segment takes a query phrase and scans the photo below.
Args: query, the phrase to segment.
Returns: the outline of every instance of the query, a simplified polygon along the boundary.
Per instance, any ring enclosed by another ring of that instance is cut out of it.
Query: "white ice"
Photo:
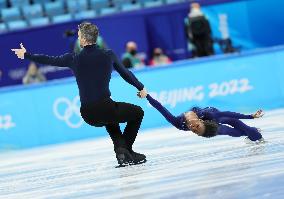
[[[146,154],[148,160],[145,164],[120,168],[115,168],[116,162],[111,143],[109,138],[97,139],[20,151],[5,153],[0,155],[0,198],[7,199],[11,198],[20,199],[37,199],[46,198],[55,199],[64,198],[68,199],[81,198],[104,199],[115,198],[130,199],[175,198],[208,198],[213,199],[258,198],[284,198],[284,109],[268,112],[263,119],[250,120],[244,121],[248,124],[256,126],[262,129],[266,143],[257,145],[244,143],[244,137],[236,138],[221,136],[209,139],[199,137],[189,133],[179,131],[173,128],[165,128],[149,130],[139,133],[135,146],[135,150]]]

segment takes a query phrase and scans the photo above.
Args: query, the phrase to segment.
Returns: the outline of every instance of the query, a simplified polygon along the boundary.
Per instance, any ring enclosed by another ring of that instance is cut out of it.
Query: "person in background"
[[[211,33],[211,28],[209,22],[205,16],[202,12],[200,6],[200,4],[196,3],[192,3],[190,7],[190,11],[184,22],[185,24],[185,28],[186,36],[188,40],[188,50],[192,52],[193,57],[200,57],[212,55],[214,54],[213,43],[213,41]]]
[[[32,84],[41,82],[45,82],[46,80],[45,76],[39,72],[38,68],[34,62],[31,62],[28,67],[27,73],[26,74],[23,78],[23,84]]]
[[[138,56],[137,45],[134,41],[128,41],[126,45],[126,51],[123,55],[122,57],[122,61],[123,65],[127,68],[141,68],[145,65],[143,59],[142,59]]]
[[[151,65],[149,66],[163,65],[168,64],[172,62],[170,58],[166,55],[164,54],[162,49],[160,48],[155,48],[153,51],[153,58],[151,59],[149,64]]]

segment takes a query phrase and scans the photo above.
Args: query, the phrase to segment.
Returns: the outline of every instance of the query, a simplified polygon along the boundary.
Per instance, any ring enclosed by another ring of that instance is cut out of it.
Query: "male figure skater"
[[[112,50],[99,49],[96,43],[99,31],[96,25],[84,22],[78,26],[78,38],[83,49],[79,54],[69,53],[59,56],[51,56],[36,54],[32,54],[27,52],[22,43],[20,44],[21,48],[19,49],[12,49],[20,59],[28,59],[38,63],[52,65],[62,67],[69,67],[73,72],[75,76],[79,90],[81,105],[81,114],[85,122],[92,126],[99,127],[105,126],[105,127],[113,142],[117,160],[119,164],[139,163],[147,161],[145,155],[134,152],[132,148],[142,121],[144,113],[141,107],[132,104],[121,102],[116,102],[111,99],[111,94],[109,88],[109,83],[111,78],[112,66],[114,66],[115,70],[120,74],[125,81],[134,86],[140,91],[146,91],[143,84],[137,80],[135,76],[120,63],[117,57]],[[122,134],[119,123],[127,122],[126,128]]]

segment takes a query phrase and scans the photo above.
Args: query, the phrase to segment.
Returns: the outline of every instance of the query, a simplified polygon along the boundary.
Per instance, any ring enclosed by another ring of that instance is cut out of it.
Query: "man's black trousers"
[[[107,98],[98,102],[86,105],[82,105],[80,111],[81,109],[81,114],[86,123],[93,126],[100,127],[104,126],[109,134],[112,140],[114,145],[114,150],[118,147],[122,147],[126,148],[132,152],[132,146],[135,140],[143,118],[144,112],[141,107],[132,104],[121,102],[114,102],[111,98]],[[119,123],[126,123],[127,123],[123,133],[120,128]]]

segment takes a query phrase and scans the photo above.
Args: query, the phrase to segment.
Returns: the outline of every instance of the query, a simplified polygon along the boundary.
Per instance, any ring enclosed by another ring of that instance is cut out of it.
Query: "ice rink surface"
[[[212,199],[259,198],[284,199],[284,109],[266,113],[265,117],[257,120],[245,120],[247,124],[257,126],[263,130],[263,135],[267,142],[263,144],[246,144],[243,138],[233,138],[225,136],[220,136],[209,139],[196,136],[190,133],[179,131],[173,128],[156,129],[140,133],[134,149],[147,155],[148,163],[121,168],[114,168],[117,165],[110,140],[105,138],[101,139],[82,141],[74,143],[38,148],[29,150],[5,153],[0,155],[0,198],[31,199],[45,198],[56,199],[62,198],[71,199],[77,198],[108,199],[112,198],[131,199],[141,199],[164,198],[168,199],[185,198],[208,198]]]

